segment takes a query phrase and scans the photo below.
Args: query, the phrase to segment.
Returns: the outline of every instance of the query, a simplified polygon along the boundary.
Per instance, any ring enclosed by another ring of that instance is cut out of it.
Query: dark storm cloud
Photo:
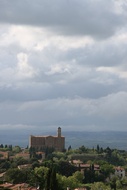
[[[42,73],[38,76],[33,79],[25,79],[21,82],[22,81],[18,82],[18,81],[13,84],[9,85],[9,81],[6,85],[3,84],[0,88],[0,102],[4,101],[23,102],[21,103],[28,101],[40,101],[50,99],[67,98],[71,100],[72,99],[77,97],[82,98],[98,99],[113,93],[117,93],[120,91],[125,91],[126,81],[125,79],[120,78],[114,74],[107,74],[103,72],[102,73],[94,70],[91,70],[88,74],[84,72],[81,73],[79,72],[76,77],[75,74],[64,73],[62,74],[56,73],[52,75],[49,76]],[[66,80],[63,84],[59,82],[61,81],[59,80]]]
[[[36,0],[36,2],[33,0],[15,0],[11,1],[9,0],[0,1],[0,21],[4,23],[20,24],[27,25],[34,25],[44,27],[51,29],[57,33],[68,35],[88,35],[92,36],[96,38],[106,38],[111,36],[115,33],[117,28],[122,27],[122,25],[126,23],[126,18],[125,20],[124,14],[118,14],[115,10],[115,6],[116,2],[113,0],[109,1],[101,0],[90,0],[82,1],[84,0],[79,1],[75,0],[51,0],[53,1],[45,0]]]
[[[25,125],[33,125],[42,127],[47,126],[52,127],[50,126],[62,124],[66,129],[68,126],[72,126],[76,129],[88,129],[89,126],[94,126],[88,130],[96,129],[94,130],[105,130],[116,129],[116,126],[121,125],[121,130],[125,130],[127,119],[126,120],[127,104],[127,93],[123,92],[117,92],[119,93],[109,95],[99,99],[85,99],[77,97],[73,99],[61,98],[53,99],[49,99],[41,101],[32,101],[21,103],[8,102],[0,103],[0,107],[1,123],[3,124],[7,122],[12,124],[21,123]],[[14,112],[10,112],[11,109]],[[122,125],[120,124],[122,120]]]

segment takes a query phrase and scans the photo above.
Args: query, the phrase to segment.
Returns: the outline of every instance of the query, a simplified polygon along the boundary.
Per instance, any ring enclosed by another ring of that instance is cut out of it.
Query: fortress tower
[[[58,127],[57,134],[58,137],[61,137],[61,129],[62,128]]]

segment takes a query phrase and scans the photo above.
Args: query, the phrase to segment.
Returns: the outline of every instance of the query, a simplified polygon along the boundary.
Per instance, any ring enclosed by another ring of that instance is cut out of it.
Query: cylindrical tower
[[[57,134],[58,137],[61,137],[61,129],[62,128],[58,127]]]

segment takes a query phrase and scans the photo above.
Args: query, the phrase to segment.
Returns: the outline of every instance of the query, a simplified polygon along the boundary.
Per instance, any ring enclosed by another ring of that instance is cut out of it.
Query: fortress
[[[53,148],[57,151],[63,151],[65,148],[65,137],[61,136],[61,129],[62,128],[58,127],[57,134],[57,136],[35,136],[31,135],[29,141],[29,148],[31,147],[36,149],[40,149],[43,148],[41,149],[48,147]]]

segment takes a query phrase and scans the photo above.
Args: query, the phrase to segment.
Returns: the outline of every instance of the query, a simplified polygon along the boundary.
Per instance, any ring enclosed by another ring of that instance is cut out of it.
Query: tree
[[[98,144],[97,147],[97,153],[99,153],[100,148]]]
[[[111,190],[110,187],[105,185],[105,184],[101,182],[97,182],[91,185],[91,190]]]
[[[81,187],[82,184],[80,182],[76,177],[74,174],[73,176],[69,176],[67,179],[67,187],[70,187],[70,189],[74,189],[78,187]],[[77,174],[76,173],[76,175],[77,175]]]
[[[2,162],[0,165],[0,169],[5,169],[5,170],[9,169],[11,164],[10,163],[9,161],[4,161],[6,162]]]
[[[80,149],[82,153],[87,153],[88,152],[88,148],[86,148],[83,144],[80,148],[79,146],[79,151]]]
[[[58,190],[57,185],[56,172],[55,167],[52,167],[50,179],[50,189],[53,190],[57,190],[57,188]]]
[[[11,152],[12,150],[12,145],[9,145],[8,147]]]
[[[5,149],[9,148],[7,147],[9,146],[5,145]]]
[[[39,167],[39,163],[36,159],[36,161],[33,161],[32,166],[33,169],[37,167]]]
[[[14,184],[18,183],[22,183],[26,181],[26,175],[24,175],[23,171],[16,168],[12,169],[10,169],[6,172],[5,176],[5,180],[8,182],[14,183]]]
[[[16,147],[13,147],[12,151],[13,149],[13,152],[17,153],[21,152],[21,148],[18,146],[14,146]]]
[[[58,187],[58,190],[63,190],[67,189],[68,184],[67,181],[67,177],[65,176],[63,176],[57,173],[57,176],[56,174],[58,185],[57,183]]]
[[[2,145],[1,143],[0,148],[4,148],[3,143]]]
[[[106,178],[110,176],[110,174],[113,174],[114,172],[114,166],[110,164],[106,163],[102,165],[101,168],[101,172],[105,177]]]
[[[50,190],[51,177],[51,169],[49,169],[47,174],[47,178],[45,188],[46,190]]]
[[[78,179],[78,182],[82,183],[83,179],[83,175],[80,171],[76,171],[73,175],[73,176],[77,181]]]
[[[116,190],[116,179],[113,179],[110,183],[111,190],[112,189]]]
[[[42,167],[36,168],[34,170],[34,180],[35,184],[39,187],[40,190],[43,190],[45,188],[46,184],[47,177],[49,168],[41,166]]]
[[[58,170],[57,171],[59,174],[67,176],[67,177],[73,175],[73,173],[77,171],[77,168],[68,162],[66,161],[60,161],[58,164]]]
[[[36,151],[34,147],[30,147],[29,150],[30,158],[36,158]]]
[[[18,164],[16,165],[19,165],[28,164],[28,160],[23,158],[24,157],[16,157],[15,159],[14,157],[14,162]]]
[[[68,148],[68,152],[69,151],[72,149],[71,144]]]
[[[94,165],[92,165],[94,164],[90,165],[89,169],[85,169],[84,172],[84,178],[83,182],[86,183],[93,183],[95,180],[95,176]]]

